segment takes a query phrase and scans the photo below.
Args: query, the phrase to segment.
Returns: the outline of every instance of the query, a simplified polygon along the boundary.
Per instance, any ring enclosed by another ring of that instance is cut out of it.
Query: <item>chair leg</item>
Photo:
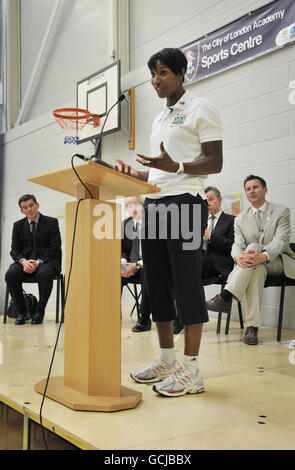
[[[225,331],[225,335],[228,335],[230,322],[231,312],[231,310],[228,314],[227,312],[226,326]]]
[[[7,286],[6,286],[5,303],[4,309],[4,313],[3,324],[6,324],[7,320],[8,300],[9,302],[9,290]]]
[[[230,322],[231,316],[232,306],[232,302],[231,300],[231,305],[229,313],[227,313],[226,326],[225,331],[225,335],[228,335]]]
[[[134,288],[134,293],[131,289],[127,283],[126,286],[127,287],[135,302],[131,311],[130,315],[131,317],[136,307],[137,311],[138,320],[140,317],[140,305],[139,301],[141,296],[141,292],[138,293],[136,284],[133,284]]]
[[[136,302],[135,302],[131,311],[130,316],[132,316],[134,311],[136,307]]]
[[[280,302],[279,313],[278,325],[277,336],[277,341],[280,342],[281,340],[281,334],[283,317],[284,301],[285,292],[285,288],[284,284],[281,288]]]
[[[139,307],[139,302],[141,296],[141,292],[139,293],[137,297],[138,301],[138,302],[136,302],[136,295],[131,292],[133,297],[135,301],[135,302],[131,311],[130,316],[132,316],[135,309],[136,307],[138,310],[137,304],[138,304]]]
[[[134,285],[135,299],[136,303],[137,315],[139,321],[140,318],[140,308],[138,300],[138,296],[137,287],[135,283]]]
[[[222,317],[222,312],[219,312],[218,314],[218,318],[217,325],[216,334],[220,334],[221,323]]]
[[[59,312],[60,296],[60,279],[58,276],[57,280],[57,284],[56,299],[56,323],[59,323]]]
[[[244,329],[244,325],[243,321],[242,310],[241,304],[238,300],[238,309],[239,315],[240,325],[241,329]]]
[[[130,314],[131,317],[133,313],[133,312],[136,307],[136,299],[135,295],[127,283],[126,286],[128,290],[132,296],[135,301],[135,304],[134,304]]]

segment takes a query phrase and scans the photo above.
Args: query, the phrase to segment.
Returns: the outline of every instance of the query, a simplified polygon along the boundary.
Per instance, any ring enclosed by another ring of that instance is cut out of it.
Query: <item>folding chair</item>
[[[226,284],[227,276],[222,275],[205,279],[202,280],[204,286],[212,285],[214,284],[221,285],[221,292]],[[238,300],[238,308],[240,325],[241,329],[245,329],[244,328],[242,313],[241,304]],[[216,334],[220,334],[222,315],[223,312],[219,312],[218,315]],[[231,309],[229,313],[226,312],[227,317],[226,321],[225,334],[227,335],[229,331],[229,327],[231,314]]]
[[[122,289],[121,292],[123,291],[123,287],[125,286],[127,287],[135,302],[131,311],[130,315],[131,317],[136,307],[138,320],[139,320],[140,316],[140,306],[141,290],[138,292],[137,286],[142,284],[141,283],[137,278],[137,280],[128,278],[128,282],[126,284],[122,285]],[[134,292],[129,285],[130,283],[131,287],[133,284],[133,286]]]
[[[62,273],[55,275],[53,279],[57,281],[56,298],[56,323],[59,323],[59,315],[60,303],[61,305],[61,309],[62,315],[61,320],[64,321],[64,315],[65,293],[65,285],[64,276]],[[5,302],[4,311],[4,316],[3,323],[6,324],[7,320],[7,314],[10,294],[9,293],[8,287],[6,286]],[[37,281],[33,279],[32,280],[28,279],[23,283],[36,283]]]

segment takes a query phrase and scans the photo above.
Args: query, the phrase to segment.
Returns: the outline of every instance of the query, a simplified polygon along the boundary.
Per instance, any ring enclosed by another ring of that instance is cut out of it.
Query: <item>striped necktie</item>
[[[256,214],[254,214],[257,226],[260,231],[262,227],[262,225],[263,212],[262,211],[258,209],[255,213]]]
[[[216,217],[213,215],[209,217],[209,222],[208,229],[212,234],[212,232],[214,228],[214,221]],[[208,239],[204,239],[203,244],[203,249],[206,253],[208,250],[208,244],[209,240]]]

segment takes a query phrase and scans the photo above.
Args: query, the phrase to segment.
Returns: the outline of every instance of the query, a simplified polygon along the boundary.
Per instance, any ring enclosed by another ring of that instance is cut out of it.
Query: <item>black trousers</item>
[[[181,195],[165,197],[160,199],[145,199],[141,239],[143,262],[153,320],[157,322],[175,320],[174,298],[176,302],[177,310],[183,324],[186,325],[203,323],[208,321],[208,315],[205,302],[204,290],[201,279],[202,253],[202,240],[205,229],[207,227],[208,213],[207,201],[203,200],[199,195],[193,196],[187,193]],[[151,212],[157,212],[160,204],[168,209],[166,218],[167,226],[166,235],[162,225],[165,221],[161,221],[161,215],[152,215]],[[199,243],[197,247],[192,244],[192,249],[187,248],[198,231]],[[194,217],[196,206],[199,206],[199,217]],[[194,233],[190,238],[185,237],[188,232]],[[178,236],[173,233],[178,225]]]
[[[121,277],[121,291],[123,287],[123,286],[128,284],[129,280],[133,280],[138,281],[141,285],[141,290],[142,296],[141,294],[140,314],[142,319],[145,320],[149,319],[151,312],[150,304],[149,299],[146,282],[145,279],[143,269],[139,269],[131,278],[127,278]]]
[[[13,263],[6,272],[5,279],[11,296],[15,304],[17,309],[20,314],[26,314],[26,309],[23,294],[22,283],[33,279],[38,283],[39,297],[39,302],[37,308],[38,312],[43,312],[45,309],[52,290],[54,277],[57,274],[56,269],[50,262],[39,265],[36,271],[32,274],[25,273],[21,264],[17,263]]]
[[[221,273],[216,270],[214,266],[211,258],[208,254],[204,253],[203,255],[202,266],[202,270],[201,275],[202,279],[219,276]]]

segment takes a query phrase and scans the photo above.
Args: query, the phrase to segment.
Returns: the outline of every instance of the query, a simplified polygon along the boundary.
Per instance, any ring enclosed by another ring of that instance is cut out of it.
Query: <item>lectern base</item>
[[[142,398],[142,394],[126,387],[121,387],[121,397],[105,396],[90,396],[78,391],[64,385],[64,377],[50,378],[46,393],[46,396],[66,406],[75,410],[86,411],[99,411],[110,412],[128,409],[136,407]],[[39,393],[43,394],[46,382],[46,379],[45,379],[34,385],[34,390]]]

